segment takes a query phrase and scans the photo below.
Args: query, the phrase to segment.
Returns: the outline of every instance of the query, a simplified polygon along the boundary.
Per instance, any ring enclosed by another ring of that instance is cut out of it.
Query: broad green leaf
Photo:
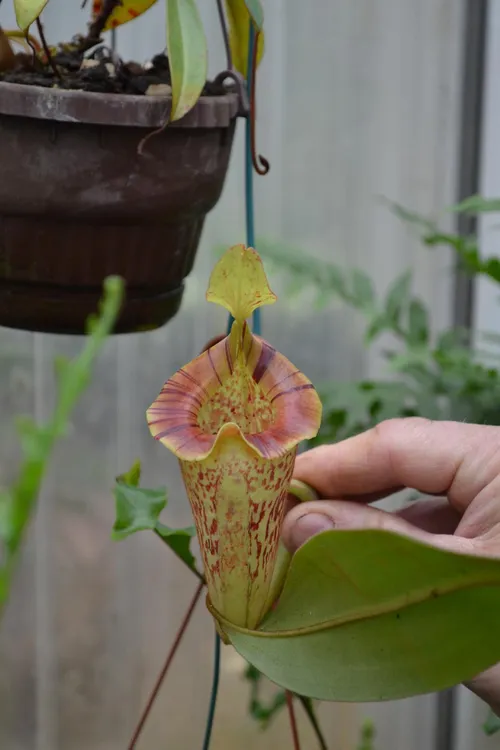
[[[194,526],[178,529],[173,529],[157,521],[155,529],[159,535],[178,557],[194,572],[198,573],[196,566],[196,562],[190,548],[192,539],[196,537],[196,530]]]
[[[474,195],[465,199],[451,208],[452,211],[459,213],[477,214],[486,213],[495,213],[500,212],[500,198],[485,198],[479,195]]]
[[[262,27],[263,13],[260,11],[260,25],[253,14],[255,13],[259,19],[259,11],[257,7],[261,4],[253,0],[225,0],[226,12],[229,25],[229,37],[233,63],[234,67],[238,71],[246,78],[248,75],[248,55],[249,33],[251,13],[258,28]],[[264,52],[264,36],[262,32],[258,36],[257,62],[260,63]]]
[[[31,25],[40,15],[47,4],[48,0],[14,0],[14,7],[17,24],[22,31],[27,31]]]
[[[363,530],[325,532],[311,539],[295,553],[279,602],[257,631],[237,629],[224,622],[224,628],[237,651],[276,684],[302,695],[325,700],[358,702],[392,700],[441,690],[469,679],[500,660],[500,561],[453,554],[388,532]]]
[[[428,343],[429,337],[429,320],[427,308],[419,299],[412,299],[410,303],[408,316],[408,342],[410,346],[420,346]]]
[[[490,709],[488,713],[486,721],[483,725],[483,729],[485,733],[489,736],[497,733],[500,729],[500,718]]]
[[[116,516],[112,536],[113,540],[121,540],[138,531],[147,530],[155,530],[159,515],[166,505],[167,499],[165,489],[145,489],[119,482],[115,486],[114,490],[116,510]]]
[[[207,76],[207,43],[202,23],[195,0],[167,0],[167,50],[169,59],[172,82],[172,104],[171,121],[179,120],[187,114],[197,102],[205,85]]]
[[[140,16],[155,4],[157,0],[122,0],[121,4],[118,5],[111,14],[104,28],[105,31],[112,29],[131,21]],[[102,8],[103,0],[93,0],[93,5],[92,10],[94,19],[99,14]]]

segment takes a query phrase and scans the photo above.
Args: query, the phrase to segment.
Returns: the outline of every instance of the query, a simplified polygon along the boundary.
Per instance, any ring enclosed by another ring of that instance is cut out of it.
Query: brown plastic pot
[[[126,300],[115,332],[147,330],[162,326],[178,312],[183,293],[183,279],[191,272],[205,217],[220,197],[230,156],[238,107],[237,94],[202,98],[187,116],[147,142],[144,157],[136,151],[142,138],[168,120],[171,98],[89,93],[44,88],[0,82],[0,325],[36,331],[83,334],[87,316],[96,311],[104,277],[113,273],[122,276],[126,283]]]

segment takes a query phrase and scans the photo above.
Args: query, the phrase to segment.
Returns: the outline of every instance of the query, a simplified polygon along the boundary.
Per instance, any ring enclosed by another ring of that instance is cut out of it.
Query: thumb
[[[471,541],[450,535],[432,534],[415,526],[399,516],[373,507],[353,502],[333,501],[313,501],[297,505],[285,516],[282,532],[283,541],[288,550],[293,553],[312,536],[327,530],[344,530],[375,529],[387,531],[410,537],[418,541],[457,552],[464,552],[464,542]]]

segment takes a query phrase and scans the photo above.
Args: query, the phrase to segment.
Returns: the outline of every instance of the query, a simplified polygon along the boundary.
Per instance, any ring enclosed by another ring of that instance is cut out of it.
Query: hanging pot
[[[148,330],[161,326],[177,314],[183,294],[183,279],[191,272],[205,217],[220,197],[228,165],[238,109],[238,97],[235,93],[201,98],[188,115],[148,141],[141,157],[137,146],[147,133],[167,122],[172,99],[166,97],[101,94],[0,82],[0,325],[35,331],[78,334],[84,332],[87,316],[96,311],[104,277],[115,273],[126,281],[126,300],[115,332]]]

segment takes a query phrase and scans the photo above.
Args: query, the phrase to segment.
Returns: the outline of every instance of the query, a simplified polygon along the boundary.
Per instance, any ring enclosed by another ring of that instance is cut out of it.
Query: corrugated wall
[[[143,413],[168,376],[195,355],[209,337],[225,328],[224,316],[206,305],[203,297],[215,245],[243,240],[242,136],[239,132],[223,198],[207,222],[197,262],[180,316],[162,331],[119,338],[108,343],[92,385],[74,418],[70,435],[57,452],[19,570],[10,605],[1,626],[0,747],[6,750],[123,750],[195,585],[157,540],[145,534],[116,545],[108,540],[114,512],[110,489],[115,475],[139,455],[143,460],[147,484],[169,486],[171,524],[189,523],[189,514],[174,460],[148,437]],[[381,292],[406,267],[414,268],[417,289],[433,309],[437,326],[447,323],[451,307],[450,258],[420,249],[411,233],[390,214],[380,197],[390,198],[427,214],[454,201],[461,74],[462,4],[459,0],[336,0],[327,3],[275,0],[266,4],[267,52],[258,76],[259,104],[258,149],[272,161],[270,176],[256,179],[258,233],[293,243],[320,257],[360,266],[372,273]],[[358,321],[344,309],[322,313],[285,300],[264,315],[265,335],[313,379],[358,378],[381,367],[377,359],[363,350]],[[211,676],[212,627],[201,605],[170,678],[161,694],[140,746],[146,750],[199,748]],[[0,331],[0,390],[3,406],[0,480],[11,478],[17,456],[11,419],[22,410],[44,418],[54,394],[52,356],[78,350],[78,339]],[[377,706],[322,706],[321,715],[333,750],[354,750],[362,718],[372,716],[378,725],[378,750],[431,750],[435,719],[434,697]],[[285,716],[263,735],[246,715],[247,689],[242,680],[242,662],[230,651],[224,651],[222,687],[213,750],[284,750],[291,746]],[[161,3],[142,18],[117,33],[118,51],[126,58],[146,59],[164,45],[164,10]],[[77,0],[52,0],[44,16],[48,36],[53,42],[81,30],[85,20]],[[212,47],[211,66],[214,72],[224,64],[213,3],[200,3]],[[8,27],[9,0],[3,0],[0,19]],[[303,729],[305,750],[316,747],[307,728]]]

